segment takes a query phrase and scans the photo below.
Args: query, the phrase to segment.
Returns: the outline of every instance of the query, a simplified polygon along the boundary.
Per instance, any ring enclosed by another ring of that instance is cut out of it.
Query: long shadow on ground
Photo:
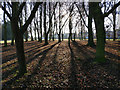
[[[70,87],[73,88],[78,88],[79,87],[77,83],[76,72],[77,74],[76,70],[77,72],[77,68],[75,62],[75,57],[73,56],[75,56],[72,49],[70,45],[69,44],[69,48],[71,53],[71,63],[70,61],[71,65],[70,70],[71,70],[70,79],[69,80],[71,83]]]
[[[7,76],[17,71],[18,67],[18,66],[15,67],[6,72],[2,73],[2,79],[5,79],[7,77],[9,77]],[[26,61],[26,65],[27,64],[31,62],[36,58],[41,55],[42,55],[43,52],[46,52],[44,51],[38,54],[33,57],[30,57],[29,60]],[[40,51],[42,50],[37,50],[36,52],[35,50],[35,52],[31,54],[31,56],[39,52]],[[13,63],[4,67],[4,68],[17,63],[16,61],[15,63]],[[38,47],[36,48],[38,49]]]
[[[16,58],[16,53],[9,55],[4,58],[3,56],[4,60],[2,62],[3,65],[5,63]],[[26,54],[33,51],[34,50],[44,46],[45,45],[36,45],[38,46],[31,47],[25,50],[25,51],[28,50],[28,51],[24,53]],[[38,52],[33,52],[36,53]],[[29,50],[30,49],[32,50]]]
[[[75,50],[79,50],[77,51],[82,53],[82,57],[83,55],[85,57],[87,61],[92,62],[93,60],[93,58],[89,55],[95,55],[95,53],[91,51],[86,48],[88,46],[85,46],[81,44],[77,43],[79,42],[74,41],[73,43],[72,41],[72,45],[77,49]],[[88,57],[90,58],[87,58]]]
[[[30,74],[26,80],[27,82],[31,81],[31,76],[34,76],[35,75],[37,70],[39,66],[41,66],[42,63],[46,56],[47,52],[53,48],[56,44],[59,44],[57,43],[56,43],[49,48],[38,54],[34,57],[31,59],[31,61],[38,57],[38,56],[42,55],[42,56],[39,62],[34,69],[31,75]],[[18,75],[17,76],[6,82],[3,86],[3,88],[6,88],[7,85],[9,85],[14,81],[15,81],[21,77]],[[15,68],[15,70],[17,69],[19,68]]]
[[[34,71],[30,74],[32,75],[29,75],[26,79],[27,82],[31,82],[32,81],[32,77],[34,77],[37,73],[38,75],[37,71],[39,66],[40,68],[42,63],[45,59],[46,57],[46,55],[50,49],[51,50],[56,44],[57,46],[58,42],[56,43],[46,50],[42,53],[42,56],[39,62],[34,69]],[[27,87],[26,83],[24,83],[24,86]]]

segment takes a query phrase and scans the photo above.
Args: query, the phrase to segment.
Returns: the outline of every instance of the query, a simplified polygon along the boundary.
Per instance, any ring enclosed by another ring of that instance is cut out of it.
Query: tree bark
[[[45,41],[45,45],[48,45],[48,35],[46,29],[46,2],[44,2],[44,29]]]
[[[32,24],[30,24],[30,29],[31,41],[33,41],[32,29]]]
[[[20,75],[22,75],[27,72],[26,68],[26,64],[24,50],[24,43],[22,34],[19,34],[15,39],[16,43],[16,47],[18,60],[19,66],[19,71]]]
[[[36,40],[37,40],[36,33],[37,25],[36,27],[36,22],[35,21],[36,21],[34,17],[34,29],[35,39]]]
[[[70,46],[70,42],[72,35],[72,24],[71,19],[71,15],[70,13],[69,22],[69,32],[68,43]]]
[[[16,44],[16,51],[18,60],[19,68],[19,74],[22,75],[27,72],[26,68],[26,64],[24,50],[24,45],[23,41],[24,43],[23,39],[23,35],[21,31],[22,30],[19,30],[18,22],[18,18],[16,18],[18,7],[18,3],[14,2],[15,3],[11,3],[13,4],[13,8],[12,13],[13,11],[12,15],[12,19],[11,24],[15,39],[15,44],[16,42],[15,46]]]
[[[113,14],[113,41],[117,40],[116,39],[116,32],[115,28],[116,24],[115,26],[116,22],[116,10],[114,10],[112,14]]]
[[[40,42],[42,42],[42,6],[41,4],[40,11],[40,33],[41,37],[40,38]]]
[[[81,40],[83,40],[83,29],[82,26],[83,28],[82,21],[81,19]]]
[[[51,13],[51,4],[50,3],[52,2],[49,2],[49,33],[50,31],[49,36],[49,42],[51,40],[52,36],[52,28],[51,30],[52,26],[52,22]]]
[[[93,36],[92,25],[92,15],[91,10],[92,12],[91,5],[89,3],[89,10],[88,23],[88,44],[87,45],[92,47],[93,46],[95,45],[93,40]]]
[[[4,22],[4,46],[7,47],[7,25],[5,15],[5,11],[3,16]],[[6,9],[6,3],[4,1],[4,6]]]
[[[25,23],[27,20],[27,5],[25,5]],[[29,41],[28,40],[28,31],[26,29],[25,36],[25,42]]]
[[[11,33],[12,33],[12,40],[11,40],[11,45],[14,45],[14,34],[13,34],[13,31],[11,30]],[[12,28],[11,28],[12,29]]]
[[[60,12],[61,14],[60,9],[61,5],[59,1],[59,29],[58,38],[58,42],[61,42],[61,17]]]
[[[38,19],[37,21],[38,17],[38,13],[37,11],[37,15],[35,19],[36,19],[36,27],[38,38],[38,42],[40,42],[40,33],[38,27]]]
[[[54,41],[54,32],[53,30],[52,40]]]
[[[92,3],[92,9],[94,10],[93,13],[93,17],[95,22],[96,32],[97,39],[96,54],[96,60],[94,61],[99,62],[101,63],[106,62],[105,55],[105,49],[104,51],[105,47],[104,37],[105,38],[104,32],[105,34],[104,23],[104,19],[100,6],[99,8],[99,4],[97,1],[96,3]]]

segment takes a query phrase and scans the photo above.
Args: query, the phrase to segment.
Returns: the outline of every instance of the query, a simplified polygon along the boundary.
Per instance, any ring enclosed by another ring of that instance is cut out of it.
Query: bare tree
[[[22,75],[27,72],[26,68],[26,64],[24,50],[23,35],[27,29],[27,28],[31,22],[32,20],[35,16],[35,14],[38,8],[41,3],[42,2],[36,3],[35,4],[33,10],[32,10],[30,15],[29,17],[23,26],[21,28],[18,24],[19,20],[19,16],[22,11],[24,6],[25,6],[26,2],[21,3],[21,4],[18,2],[12,2],[11,7],[12,5],[12,16],[9,14],[5,7],[1,5],[2,7],[2,8],[7,15],[11,21],[12,29],[14,34],[16,46],[16,50],[18,61],[19,67],[19,71],[20,75]]]

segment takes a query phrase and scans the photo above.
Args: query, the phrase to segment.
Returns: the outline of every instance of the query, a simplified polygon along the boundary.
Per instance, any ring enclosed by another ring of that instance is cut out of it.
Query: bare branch
[[[40,4],[42,4],[42,2],[36,2],[34,7],[32,11],[31,10],[31,14],[25,24],[20,28],[23,34],[24,34],[24,33],[27,29],[27,28],[31,22],[32,20],[35,16],[36,11],[37,11]]]
[[[19,8],[17,17],[19,17],[19,16],[22,11],[24,6],[25,6],[26,2],[23,2],[20,6]]]
[[[0,7],[2,7],[2,9],[11,21],[12,19],[12,17],[11,16],[6,9],[7,8],[4,8],[1,4],[0,2]]]
[[[120,1],[112,7],[112,9],[102,15],[104,16],[102,17],[106,17],[111,13],[120,5]]]
[[[85,20],[84,20],[79,7],[76,3],[76,5],[77,7],[81,18],[82,18],[84,24],[88,29],[88,27],[85,22]]]
[[[10,2],[7,2],[7,3],[12,9],[12,4],[11,6]]]

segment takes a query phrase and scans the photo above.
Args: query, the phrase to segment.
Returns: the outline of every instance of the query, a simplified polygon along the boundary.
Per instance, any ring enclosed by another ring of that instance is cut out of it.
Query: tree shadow
[[[38,56],[42,55],[42,56],[39,61],[39,62],[34,69],[31,75],[28,76],[26,80],[29,81],[31,80],[31,76],[34,76],[36,73],[38,69],[38,67],[40,67],[42,63],[46,56],[47,52],[53,48],[56,44],[59,44],[57,43],[54,44],[49,48],[38,54],[30,59],[30,61],[31,61],[38,57]],[[18,75],[16,76],[10,80],[6,82],[3,86],[4,87],[9,84],[9,85],[13,82],[20,78],[20,76]],[[15,69],[10,71],[13,73],[15,73],[12,71],[15,71],[19,68],[13,68]],[[29,63],[30,63],[30,62],[29,61]]]
[[[70,85],[71,88],[78,88],[79,86],[77,82],[77,76],[76,78],[77,70],[77,69],[75,61],[75,56],[73,51],[70,45],[71,44],[68,44],[71,54],[71,60],[70,65],[71,63],[70,68],[71,72],[69,81],[70,81],[71,84]]]
[[[4,60],[2,60],[2,64],[7,63],[5,62],[11,61],[11,60],[16,58],[16,56],[17,58],[16,53],[12,54],[11,54],[5,57],[5,59],[3,56]],[[28,50],[28,51],[24,53],[26,54],[33,51],[34,50],[44,46],[45,45],[36,45],[38,46],[34,46],[27,49],[25,49],[25,51]],[[30,49],[30,50],[29,51],[29,49]]]
[[[78,52],[81,52],[83,57],[85,57],[87,61],[92,62],[93,61],[93,57],[92,59],[91,55],[95,55],[95,53],[87,49],[88,46],[77,43],[79,42],[74,41],[73,43],[72,41],[72,45],[76,48]],[[94,47],[95,49],[95,46]],[[88,58],[87,59],[87,57],[88,57]]]
[[[42,57],[41,57],[39,62],[36,66],[31,74],[32,75],[29,75],[26,79],[27,83],[28,82],[32,81],[32,77],[34,77],[37,73],[38,75],[37,70],[38,72],[38,67],[41,67],[42,62],[44,61],[49,50],[51,50],[54,46],[58,44],[58,42],[56,43],[49,48],[47,49],[43,52],[42,53]],[[26,83],[24,83],[26,87],[27,87]]]
[[[44,51],[38,54],[36,54],[37,53],[42,50],[41,49],[36,51],[29,55],[30,58],[29,58],[29,60],[26,61],[26,64],[27,64],[31,62],[36,58],[39,56],[42,55],[43,52],[46,52]],[[8,71],[1,74],[3,74],[3,77],[2,78],[4,79],[9,76],[8,75],[12,74],[17,71],[18,68],[18,66],[15,67]],[[15,62],[4,67],[2,67],[3,70],[5,68],[11,65],[12,66],[13,64],[17,64],[17,62]],[[34,55],[35,53],[36,55],[34,57],[30,57],[31,56]],[[38,49],[39,47],[35,48]],[[41,46],[40,47],[41,47]]]

